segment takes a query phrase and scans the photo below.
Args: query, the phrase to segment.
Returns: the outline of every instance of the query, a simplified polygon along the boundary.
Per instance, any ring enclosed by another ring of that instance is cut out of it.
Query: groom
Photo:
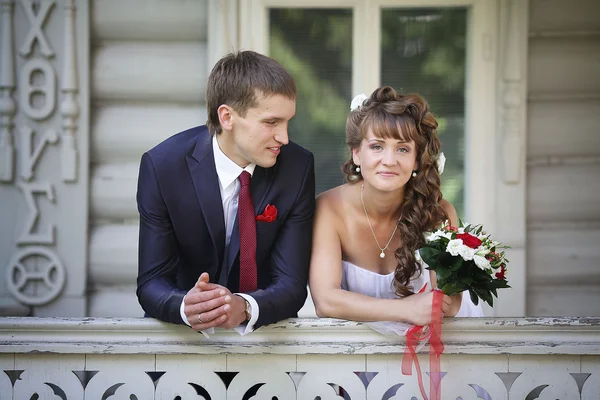
[[[208,113],[207,124],[176,134],[142,155],[139,174],[137,200],[140,217],[139,252],[139,271],[137,281],[137,297],[147,315],[169,322],[189,325],[198,332],[212,327],[233,328],[244,334],[265,325],[295,316],[305,302],[308,269],[310,258],[315,191],[313,154],[288,140],[288,123],[295,113],[297,90],[292,76],[273,59],[251,51],[226,55],[216,63],[208,78],[206,97]]]

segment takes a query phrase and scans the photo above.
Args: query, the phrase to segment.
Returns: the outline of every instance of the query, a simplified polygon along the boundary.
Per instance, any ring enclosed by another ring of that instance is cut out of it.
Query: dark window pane
[[[270,32],[269,39],[269,55],[277,60],[294,76],[299,92],[296,114],[290,125],[289,131],[290,139],[312,151],[315,157],[316,189],[318,193],[343,183],[343,176],[341,166],[349,155],[345,145],[345,121],[350,109],[352,72],[352,9],[306,9],[293,8],[289,9],[269,9]]]
[[[441,138],[443,150],[447,158],[446,168],[442,177],[442,190],[445,198],[455,206],[460,217],[464,214],[464,152],[465,130],[465,95],[467,12],[465,8],[408,8],[406,9],[383,9],[381,13],[381,81],[382,85],[390,85],[400,92],[405,93],[418,92],[427,100],[439,124],[438,132]]]

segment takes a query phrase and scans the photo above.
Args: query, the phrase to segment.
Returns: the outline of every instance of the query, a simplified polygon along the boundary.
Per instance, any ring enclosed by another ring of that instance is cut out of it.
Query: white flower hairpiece
[[[354,97],[354,98],[351,103],[350,110],[353,111],[358,108],[361,107],[368,98],[364,93],[363,93]]]
[[[443,173],[446,161],[446,158],[443,152],[440,152],[437,158],[436,162],[438,171],[440,175]]]

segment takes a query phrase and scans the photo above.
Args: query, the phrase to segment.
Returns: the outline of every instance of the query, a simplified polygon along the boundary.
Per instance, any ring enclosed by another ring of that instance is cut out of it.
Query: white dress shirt
[[[243,171],[247,171],[252,175],[254,171],[256,164],[250,164],[243,169],[225,155],[220,148],[215,134],[212,140],[213,150],[216,170],[218,177],[223,209],[226,234],[225,250],[225,254],[227,254],[235,221],[237,217],[238,205],[238,198],[241,185],[239,180],[239,176]],[[245,299],[250,303],[251,313],[251,317],[248,322],[240,324],[235,330],[242,335],[252,332],[259,315],[259,308],[257,302],[252,296],[242,293],[235,293]],[[181,317],[186,324],[190,325],[184,312],[184,302],[183,300],[180,309]],[[202,332],[205,334],[214,332],[214,330],[210,329]]]

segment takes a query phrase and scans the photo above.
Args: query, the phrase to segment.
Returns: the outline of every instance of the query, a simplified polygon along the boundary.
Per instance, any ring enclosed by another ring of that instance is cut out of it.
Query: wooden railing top
[[[404,349],[404,337],[381,335],[362,323],[330,319],[291,319],[261,328],[247,336],[240,336],[236,331],[218,330],[208,339],[187,327],[170,324],[147,318],[53,318],[5,317],[0,319],[0,353],[47,353],[76,354],[86,353],[113,354],[380,354],[401,353]],[[541,318],[469,318],[445,319],[443,325],[443,340],[446,354],[575,354],[600,355],[600,317],[545,317]]]

